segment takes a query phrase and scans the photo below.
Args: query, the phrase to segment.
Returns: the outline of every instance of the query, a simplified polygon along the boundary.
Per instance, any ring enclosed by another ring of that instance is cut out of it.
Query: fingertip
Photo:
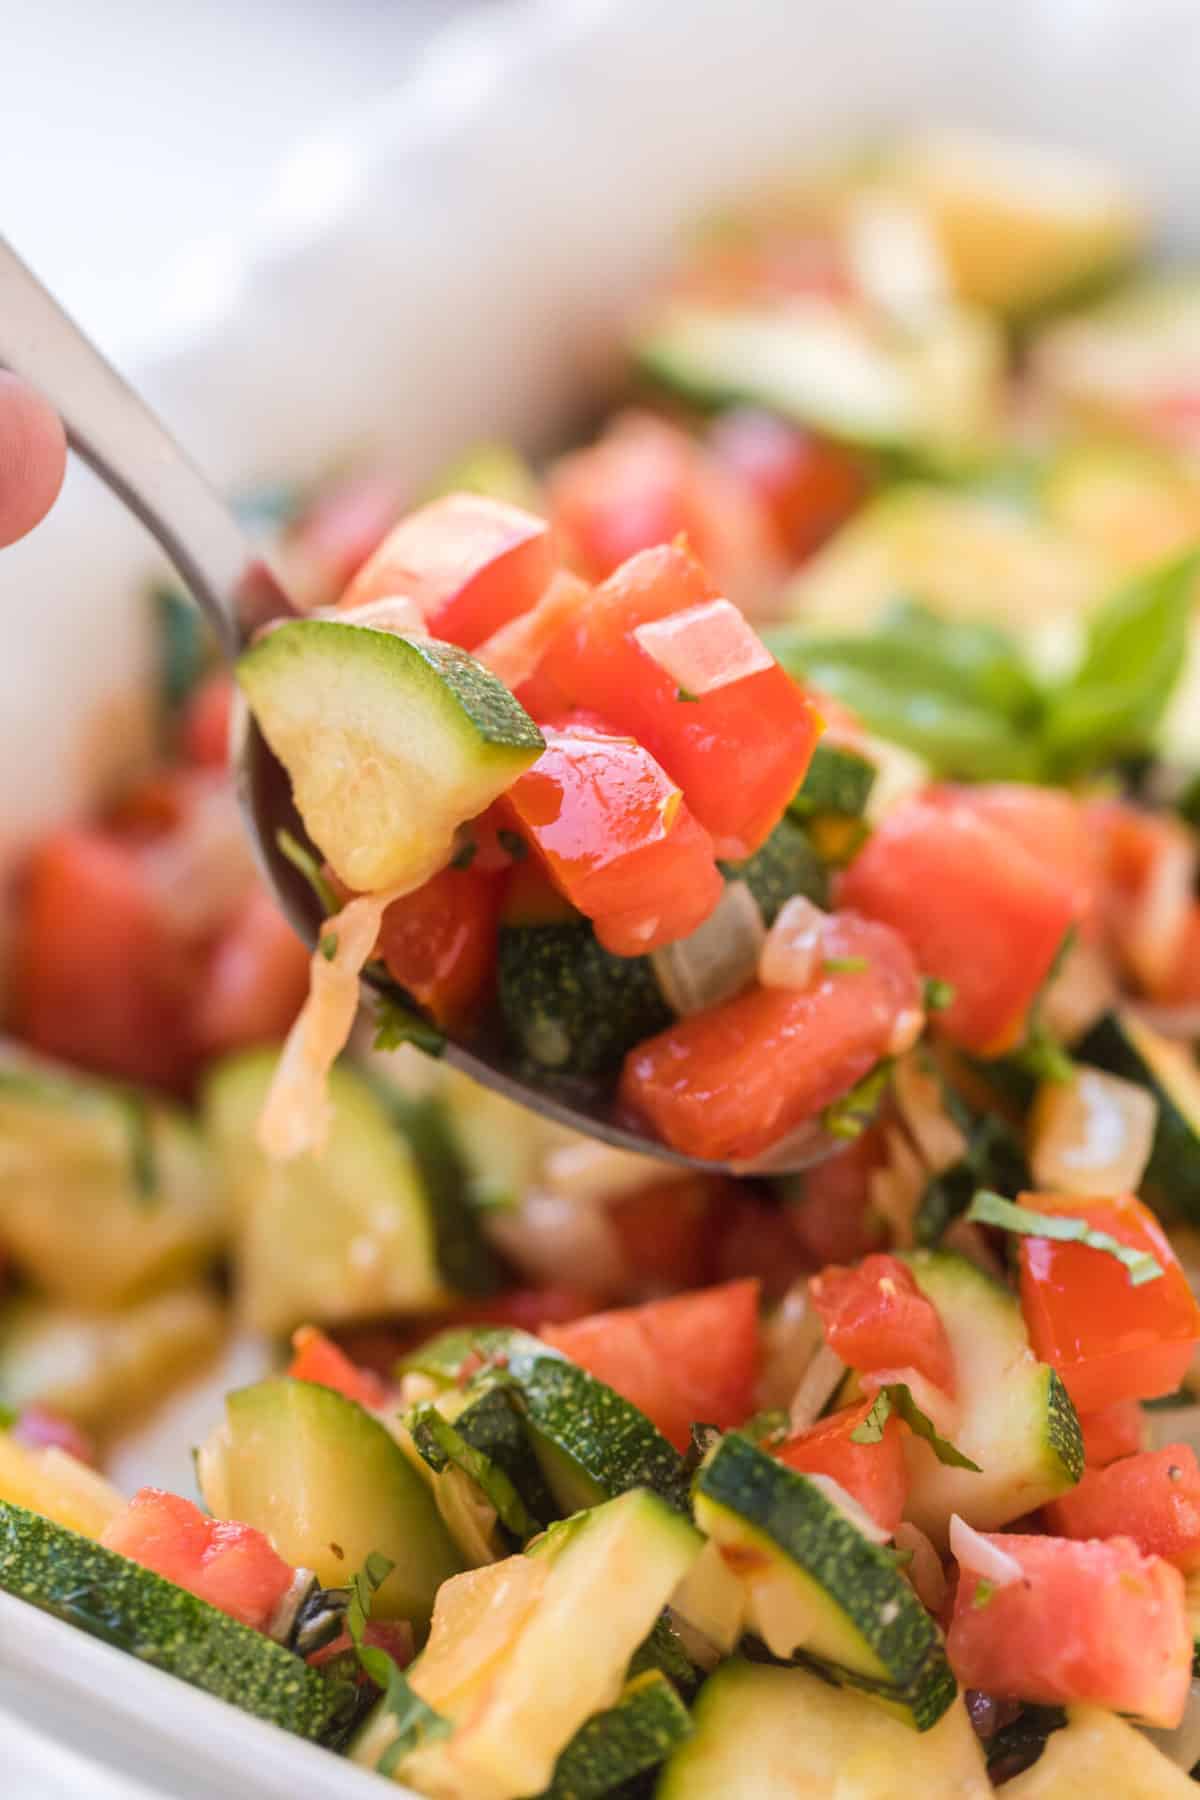
[[[59,494],[65,474],[67,446],[63,424],[54,410],[41,396],[9,372],[0,370],[0,547],[11,544],[32,530],[50,509]]]

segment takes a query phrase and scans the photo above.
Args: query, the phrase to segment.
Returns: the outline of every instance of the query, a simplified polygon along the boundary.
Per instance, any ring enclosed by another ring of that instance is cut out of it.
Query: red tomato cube
[[[1094,1199],[1053,1195],[1023,1195],[1020,1203],[1038,1212],[1085,1218],[1090,1226],[1156,1258],[1164,1275],[1134,1286],[1124,1265],[1110,1254],[1081,1243],[1022,1235],[1019,1248],[1021,1302],[1035,1355],[1055,1367],[1080,1412],[1095,1412],[1118,1401],[1148,1399],[1172,1392],[1180,1385],[1200,1336],[1200,1311],[1181,1267],[1156,1217],[1133,1196]]]
[[[824,1269],[810,1284],[809,1295],[823,1323],[826,1341],[838,1357],[858,1373],[902,1381],[910,1368],[951,1396],[956,1388],[953,1355],[945,1327],[933,1303],[922,1293],[909,1267],[892,1255],[875,1253],[853,1267],[834,1266]]]
[[[1134,1400],[1116,1401],[1098,1411],[1081,1413],[1078,1417],[1083,1439],[1085,1460],[1088,1467],[1101,1468],[1121,1458],[1135,1454],[1143,1448],[1145,1437],[1145,1421],[1140,1403]]]
[[[1143,1554],[1163,1557],[1186,1573],[1200,1566],[1200,1469],[1193,1449],[1178,1442],[1155,1452],[1145,1451],[1126,1457],[1103,1468],[1088,1468],[1077,1486],[1043,1508],[1050,1528],[1058,1535],[1073,1539],[1108,1538],[1122,1534],[1133,1539]]]
[[[276,1553],[265,1534],[248,1525],[211,1519],[189,1500],[154,1488],[142,1488],[108,1524],[99,1542],[177,1584],[246,1625],[265,1632],[293,1579],[294,1569]]]
[[[293,1357],[287,1371],[288,1377],[331,1388],[369,1409],[384,1407],[389,1398],[390,1389],[373,1371],[359,1366],[317,1327],[305,1326],[297,1329],[292,1336]]]
[[[790,1468],[800,1473],[828,1475],[859,1502],[890,1537],[901,1521],[910,1479],[904,1453],[904,1429],[898,1416],[892,1413],[884,1424],[882,1437],[875,1443],[855,1443],[853,1433],[861,1427],[875,1402],[870,1397],[858,1404],[838,1411],[788,1440],[772,1452]]]
[[[392,902],[383,915],[379,948],[391,976],[443,1028],[458,1027],[475,1016],[491,988],[496,965],[498,920],[504,875],[480,870],[473,865],[463,868],[447,867],[415,891]]]

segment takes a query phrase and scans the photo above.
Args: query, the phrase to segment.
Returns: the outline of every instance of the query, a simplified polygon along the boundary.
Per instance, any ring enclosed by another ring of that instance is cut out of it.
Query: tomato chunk
[[[769,413],[739,407],[718,415],[708,441],[719,463],[736,475],[752,491],[771,519],[782,543],[794,562],[806,558],[852,514],[866,493],[868,483],[863,462],[849,451]]]
[[[1091,1468],[1102,1468],[1122,1457],[1133,1455],[1143,1448],[1145,1432],[1144,1416],[1140,1404],[1132,1399],[1115,1402],[1097,1411],[1079,1414],[1086,1464]]]
[[[447,867],[415,891],[393,902],[384,913],[378,946],[391,976],[443,1027],[457,1026],[474,1016],[490,989],[496,965],[497,932],[503,877],[472,866],[461,868]]]
[[[554,555],[548,522],[506,502],[459,492],[433,501],[404,518],[390,532],[344,592],[341,604],[348,607],[391,596],[404,596],[417,603],[433,636],[473,649],[502,626],[534,605],[554,572]]]
[[[903,1380],[903,1371],[912,1369],[946,1394],[954,1394],[955,1384],[953,1356],[945,1327],[933,1303],[922,1293],[908,1266],[892,1255],[875,1252],[854,1267],[826,1267],[810,1284],[809,1295],[823,1323],[826,1341],[838,1357],[863,1377]]]
[[[623,1068],[619,1093],[628,1109],[650,1123],[671,1147],[714,1160],[748,1161],[797,1126],[811,1120],[858,1081],[886,1054],[900,1023],[920,1008],[920,993],[913,959],[901,939],[886,927],[847,915],[834,915],[824,933],[828,964],[813,986],[804,990],[751,988],[734,999],[680,1021],[630,1051]],[[854,968],[831,966],[849,959]]]
[[[333,604],[401,515],[403,492],[397,476],[381,471],[364,471],[323,487],[287,530],[288,573],[305,605]]]
[[[1193,1648],[1180,1572],[1159,1558],[1144,1556],[1128,1536],[1084,1543],[1049,1537],[997,1534],[988,1540],[1020,1563],[1022,1578],[1002,1586],[985,1586],[974,1572],[962,1567],[946,1642],[949,1659],[961,1685],[1042,1704],[1095,1703],[1170,1728],[1179,1722],[1188,1692]]]
[[[777,663],[690,700],[677,682],[635,639],[636,628],[721,597],[700,566],[682,547],[665,546],[635,555],[592,593],[574,618],[551,643],[536,674],[539,685],[549,682],[567,705],[594,709],[614,728],[630,732],[678,783],[698,821],[713,835],[720,856],[739,861],[757,849],[778,822],[805,773],[821,726],[815,707]]]
[[[1090,1226],[1154,1257],[1164,1272],[1161,1277],[1134,1286],[1125,1267],[1114,1256],[1084,1244],[1022,1235],[1019,1248],[1021,1302],[1035,1355],[1055,1367],[1080,1412],[1096,1411],[1117,1401],[1149,1399],[1174,1391],[1181,1383],[1200,1335],[1200,1312],[1175,1253],[1154,1215],[1133,1196],[1094,1199],[1049,1195],[1025,1195],[1020,1202],[1037,1211],[1085,1218]]]
[[[542,1338],[640,1408],[678,1449],[685,1450],[693,1422],[706,1422],[725,1428],[741,1422],[751,1411],[759,1357],[758,1282],[746,1280],[598,1314],[572,1323],[542,1327]]]
[[[308,992],[309,952],[272,900],[262,889],[254,888],[222,931],[209,956],[194,1021],[195,1040],[202,1055],[217,1055],[234,1048],[282,1040],[300,1009]]]
[[[943,784],[926,791],[923,799],[954,808],[964,807],[1017,842],[1042,867],[1058,876],[1072,893],[1075,922],[1088,933],[1098,920],[1102,882],[1101,861],[1094,828],[1086,808],[1066,790],[1021,783],[994,782],[963,786]]]
[[[795,1198],[789,1197],[787,1211],[790,1227],[812,1266],[820,1267],[830,1263],[852,1261],[868,1254],[878,1243],[883,1233],[882,1221],[871,1211],[870,1178],[875,1169],[882,1165],[885,1153],[883,1135],[878,1125],[867,1128],[843,1150],[805,1172]]]
[[[1142,1451],[1101,1468],[1087,1469],[1078,1485],[1044,1508],[1048,1524],[1057,1535],[1073,1539],[1108,1538],[1122,1534],[1131,1537],[1144,1554],[1160,1556],[1186,1573],[1200,1566],[1200,1469],[1193,1449],[1177,1442],[1157,1451]]]
[[[265,1632],[294,1577],[295,1570],[276,1553],[265,1534],[248,1525],[211,1519],[189,1500],[148,1486],[140,1490],[106,1528],[100,1540],[104,1546],[158,1573],[246,1625]]]
[[[600,943],[618,955],[638,955],[687,935],[713,911],[724,887],[709,837],[692,816],[679,790],[642,746],[579,724],[566,731],[547,730],[545,752],[503,797],[524,837],[537,848],[555,882],[570,902],[593,921]]]
[[[860,1503],[890,1537],[902,1520],[909,1482],[903,1444],[904,1430],[898,1416],[892,1413],[885,1422],[882,1437],[875,1443],[855,1443],[852,1434],[862,1426],[875,1401],[870,1397],[858,1404],[836,1412],[807,1430],[793,1436],[773,1452],[787,1466],[801,1473],[828,1475]]]
[[[383,1407],[389,1399],[389,1388],[371,1370],[358,1366],[317,1327],[306,1326],[297,1329],[292,1336],[293,1356],[287,1372],[291,1378],[332,1388],[369,1409]]]
[[[46,837],[31,855],[17,925],[17,953],[14,959],[12,1007],[14,1032],[34,1048],[104,1074],[170,1086],[180,1086],[190,1074],[192,1022],[199,966],[179,937],[149,881],[138,847],[87,828],[68,828]]]
[[[730,1184],[698,1174],[685,1174],[683,1179],[665,1178],[612,1199],[604,1207],[616,1235],[631,1284],[645,1291],[695,1287],[712,1278],[712,1229],[720,1217]]]
[[[1001,829],[967,805],[916,800],[897,807],[880,825],[841,879],[840,903],[890,925],[904,937],[924,974],[953,985],[955,1000],[937,1018],[937,1029],[952,1042],[977,1053],[995,1053],[1016,1041],[1030,1005],[1047,976],[1069,927],[1078,920],[1080,904],[1074,886],[1024,848],[1010,829]]]

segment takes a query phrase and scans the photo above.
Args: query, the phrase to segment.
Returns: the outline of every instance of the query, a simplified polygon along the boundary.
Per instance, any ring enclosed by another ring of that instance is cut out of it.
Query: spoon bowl
[[[232,512],[128,383],[118,374],[9,245],[0,236],[0,367],[30,382],[55,406],[63,420],[71,447],[151,533],[212,625],[221,652],[230,664],[266,623],[298,613],[273,571],[247,538]],[[506,1098],[572,1129],[622,1149],[711,1173],[781,1174],[809,1167],[845,1147],[815,1123],[790,1136],[749,1163],[726,1165],[684,1155],[632,1128],[619,1117],[610,1096],[589,1083],[517,1074],[498,1032],[485,1028],[468,1043],[447,1039],[443,1054],[449,1063]],[[280,846],[281,832],[307,843],[288,777],[240,700],[235,710],[232,752],[238,798],[260,869],[291,925],[312,948],[325,921],[315,894]],[[380,993],[399,994],[383,974],[368,970],[363,983]]]

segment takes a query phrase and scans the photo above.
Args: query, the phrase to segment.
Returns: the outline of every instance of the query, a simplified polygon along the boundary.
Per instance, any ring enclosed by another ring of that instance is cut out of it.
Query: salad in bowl
[[[226,672],[182,595],[159,590],[159,749],[90,818],[53,827],[31,846],[13,882],[0,1094],[0,1589],[432,1800],[805,1795],[1184,1795],[1200,1762],[1200,1398],[1200,760],[1191,659],[1200,557],[1200,277],[1152,259],[1144,208],[1116,174],[1061,153],[929,130],[793,179],[698,227],[628,321],[624,386],[593,434],[537,467],[509,445],[475,445],[424,495],[375,466],[248,498],[300,609],[261,633]],[[290,777],[298,827],[281,842],[325,917],[310,955],[257,881],[226,769],[232,707],[247,706]],[[234,1339],[263,1346],[264,1374],[224,1395],[195,1450],[195,1496],[110,1480],[114,1448]],[[663,1147],[663,1158],[617,1150],[520,1110],[437,1061],[446,1040],[495,1046],[547,1092],[597,1097]]]

